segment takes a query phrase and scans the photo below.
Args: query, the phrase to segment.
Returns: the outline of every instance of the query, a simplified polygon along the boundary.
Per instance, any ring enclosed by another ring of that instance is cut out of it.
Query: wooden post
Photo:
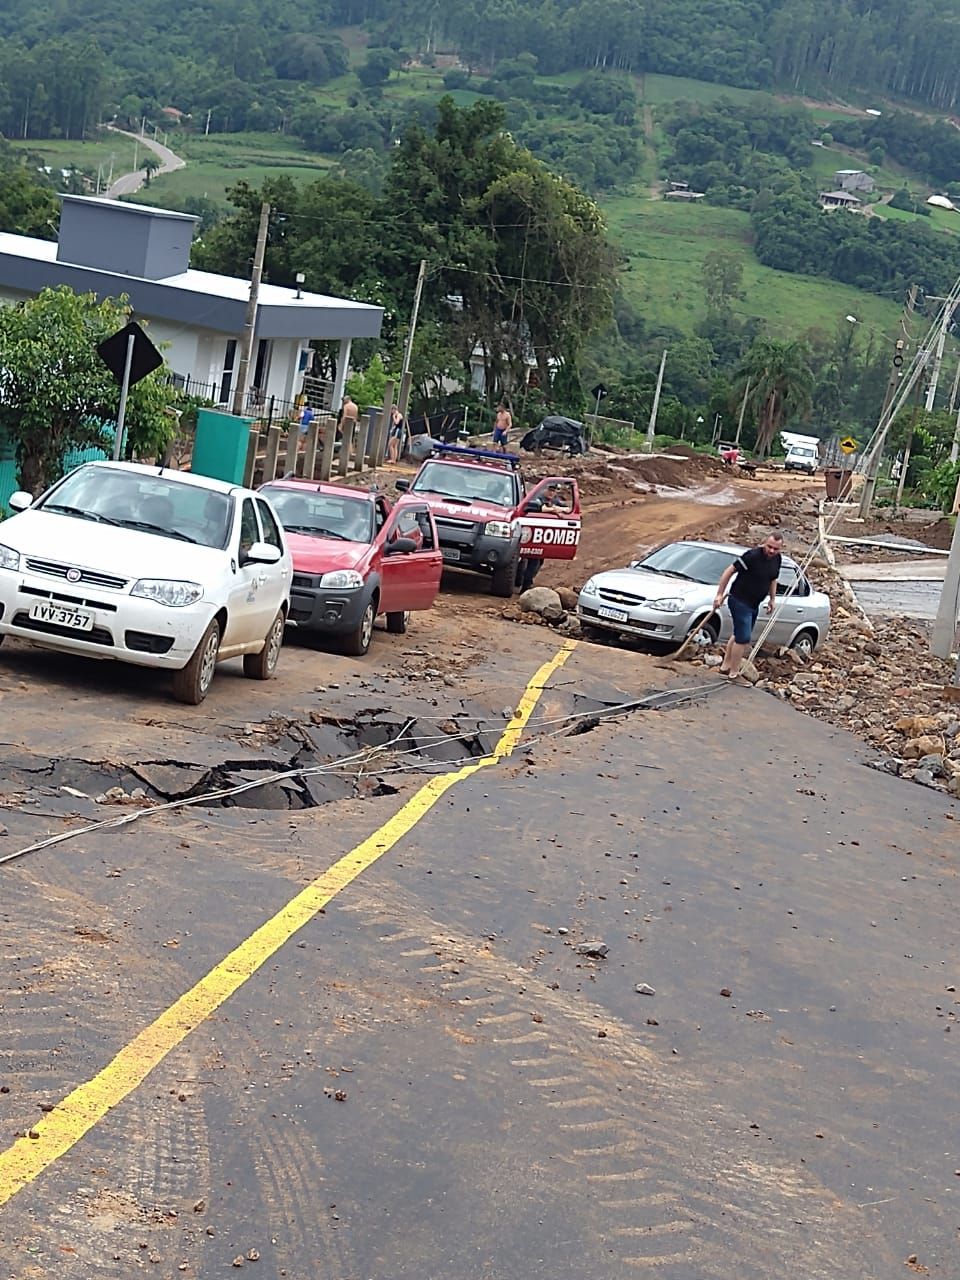
[[[284,474],[296,475],[299,441],[299,431],[296,423],[291,421],[288,426],[285,459]]]
[[[313,479],[315,470],[318,444],[318,438],[319,424],[315,417],[310,424],[307,431],[302,475],[308,479]]]
[[[354,441],[355,429],[358,424],[355,419],[344,417],[341,423],[341,439],[338,471],[341,476],[346,476],[349,470],[350,456]]]
[[[362,422],[360,422],[353,469],[356,472],[363,472],[368,454],[372,449],[372,445],[378,422],[379,409],[375,407],[370,407]]]
[[[266,434],[266,446],[263,475],[263,482],[267,483],[276,479],[281,432],[278,426],[270,425]]]
[[[385,386],[383,410],[379,422],[372,449],[371,466],[375,469],[383,465],[386,453],[390,416],[394,401],[395,383],[390,379]]]
[[[386,450],[386,442],[389,425],[389,410],[384,410],[378,416],[371,438],[369,454],[369,464],[372,469],[376,469],[382,465]]]
[[[254,483],[260,437],[259,427],[250,427],[243,482],[245,487],[253,487]]]
[[[337,424],[335,415],[328,415],[324,420],[320,472],[320,480],[326,482],[330,480],[332,474]]]

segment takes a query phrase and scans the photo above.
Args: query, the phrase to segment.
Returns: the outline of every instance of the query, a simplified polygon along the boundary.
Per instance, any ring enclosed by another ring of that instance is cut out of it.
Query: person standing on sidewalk
[[[777,583],[782,563],[783,534],[775,531],[769,534],[763,543],[743,553],[726,569],[721,577],[714,603],[714,610],[720,610],[726,596],[733,625],[733,634],[727,644],[719,671],[721,675],[733,680],[739,675],[742,661],[749,647],[761,604],[766,596],[768,613],[772,613],[776,603]]]

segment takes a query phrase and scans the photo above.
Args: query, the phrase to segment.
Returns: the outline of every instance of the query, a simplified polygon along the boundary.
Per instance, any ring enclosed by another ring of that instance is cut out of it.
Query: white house
[[[863,206],[860,198],[846,191],[840,190],[829,192],[820,192],[818,202],[823,210],[844,209],[851,211],[857,211]]]
[[[196,219],[190,215],[103,198],[63,196],[58,243],[0,232],[0,303],[35,295],[43,288],[67,285],[77,292],[94,292],[99,298],[127,296],[135,316],[162,349],[168,366],[183,384],[195,385],[218,404],[229,404],[250,287],[247,280],[189,269],[189,255]],[[379,307],[265,283],[260,285],[250,381],[252,401],[292,401],[301,391],[310,358],[310,339],[338,341],[339,353],[331,407],[340,407],[353,339],[379,336],[383,313]]]

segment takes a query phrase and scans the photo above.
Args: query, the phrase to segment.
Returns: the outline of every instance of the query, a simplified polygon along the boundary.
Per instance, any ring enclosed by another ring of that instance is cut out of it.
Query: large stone
[[[563,609],[569,612],[575,611],[578,600],[578,593],[570,588],[564,587],[560,587],[556,589]]]
[[[519,598],[519,608],[526,613],[533,613],[543,616],[546,609],[551,608],[563,612],[561,599],[557,591],[546,587],[533,587],[524,592]]]
[[[921,736],[935,733],[939,727],[938,719],[934,716],[912,715],[899,718],[894,724],[895,729],[911,738],[917,738]]]
[[[941,738],[927,735],[908,740],[902,751],[904,759],[919,760],[926,756],[935,755],[941,757],[945,754],[944,743]]]

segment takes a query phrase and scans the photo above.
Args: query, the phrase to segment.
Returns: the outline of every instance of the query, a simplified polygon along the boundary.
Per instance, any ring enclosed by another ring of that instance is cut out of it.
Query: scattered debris
[[[656,996],[655,988],[646,983],[639,983],[635,985],[635,993],[648,996]]]
[[[591,943],[588,942],[577,945],[576,950],[578,954],[587,958],[598,959],[602,959],[606,958],[609,952],[609,945],[602,943]]]

